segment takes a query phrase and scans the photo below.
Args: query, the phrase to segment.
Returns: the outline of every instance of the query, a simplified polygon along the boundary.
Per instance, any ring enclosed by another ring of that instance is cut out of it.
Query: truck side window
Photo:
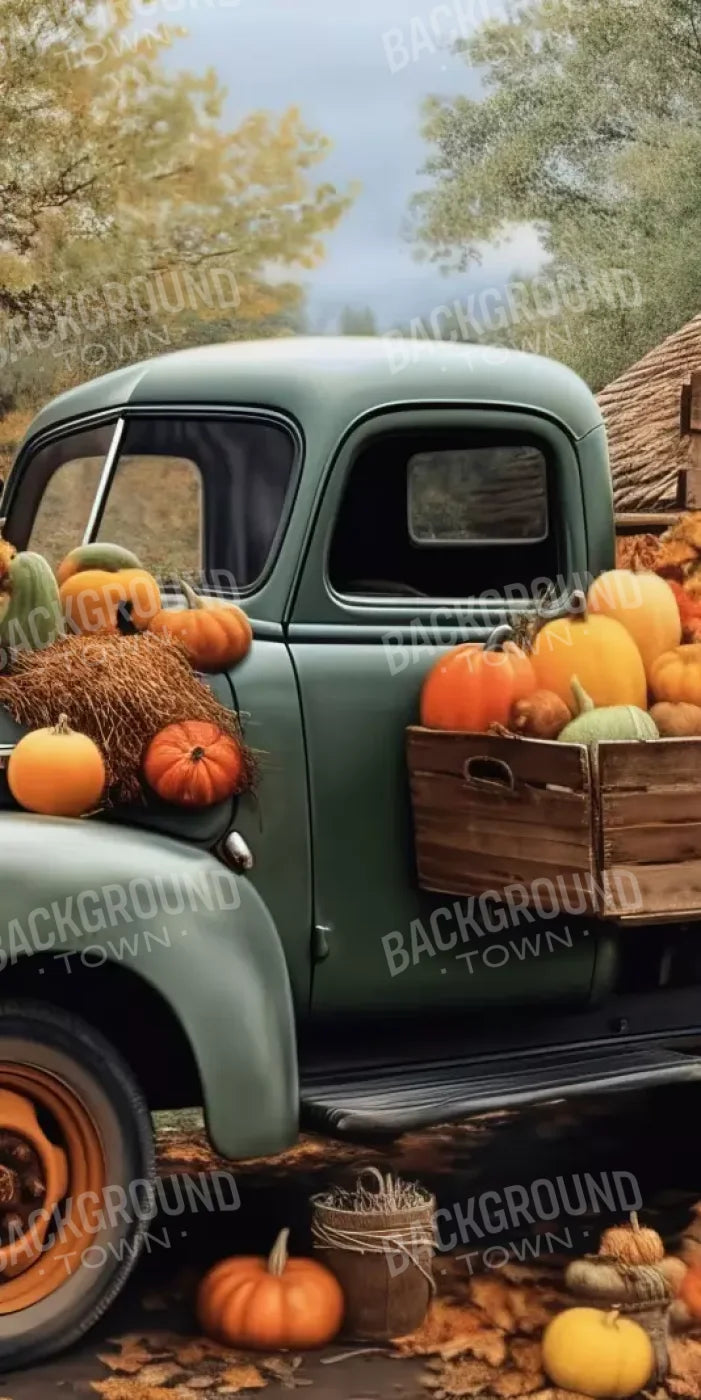
[[[431,437],[409,433],[381,434],[361,451],[350,467],[329,553],[329,582],[341,594],[389,595],[414,594],[435,598],[475,597],[487,591],[501,595],[511,586],[528,586],[533,579],[556,578],[558,569],[555,474],[543,444],[510,433],[470,434],[470,439],[453,431]]]
[[[183,574],[187,578],[199,579],[203,569],[203,507],[201,474],[195,463],[187,458],[141,453],[136,455],[124,455],[120,458],[97,536],[98,540],[111,541],[127,544],[149,570],[161,578]]]
[[[33,521],[27,547],[45,556],[54,569],[69,551],[81,542],[87,525],[106,454],[114,432],[114,423],[106,425],[57,438],[40,449],[32,459],[31,470],[27,473],[21,496],[21,512]]]
[[[126,544],[165,583],[184,576],[190,583],[233,593],[251,588],[258,581],[270,559],[282,522],[295,465],[295,443],[289,430],[275,422],[238,416],[135,415],[129,418],[97,538]]]

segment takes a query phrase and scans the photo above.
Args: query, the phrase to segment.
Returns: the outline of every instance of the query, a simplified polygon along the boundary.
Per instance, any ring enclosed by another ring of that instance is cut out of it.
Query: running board
[[[701,1079],[701,1057],[682,1054],[656,1042],[627,1043],[618,1040],[610,1045],[568,1047],[499,1057],[437,1061],[431,1063],[338,1069],[326,1073],[319,1071],[301,1079],[301,1126],[336,1137],[395,1136],[410,1130],[460,1119],[481,1112],[594,1093],[638,1089],[667,1083]]]

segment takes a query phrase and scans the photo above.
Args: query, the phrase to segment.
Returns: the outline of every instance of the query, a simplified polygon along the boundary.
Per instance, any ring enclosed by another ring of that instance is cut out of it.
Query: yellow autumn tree
[[[197,75],[164,65],[163,54],[183,37],[184,31],[159,24],[136,27],[131,0],[2,0],[0,20],[0,397],[37,397],[47,381],[70,382],[144,355],[144,332],[170,346],[211,338],[214,325],[233,338],[291,326],[300,303],[299,277],[324,257],[323,236],[336,225],[353,196],[313,177],[329,146],[324,137],[306,126],[297,107],[278,114],[254,111],[231,131],[222,124],[224,91],[213,70]]]

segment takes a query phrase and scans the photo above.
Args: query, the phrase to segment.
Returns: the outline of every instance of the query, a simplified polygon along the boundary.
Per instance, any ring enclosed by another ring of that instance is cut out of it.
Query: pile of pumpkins
[[[234,605],[198,597],[186,583],[180,584],[187,603],[184,609],[163,609],[159,584],[131,551],[112,544],[90,544],[70,551],[54,575],[45,558],[32,552],[17,553],[10,543],[0,539],[0,645],[10,657],[14,649],[42,650],[68,632],[80,634],[148,631],[178,641],[195,671],[211,673],[227,669],[241,660],[251,647],[252,629],[244,612]],[[81,816],[98,808],[104,793],[107,772],[99,746],[87,735],[72,730],[63,715],[55,726],[31,731],[17,743],[8,761],[7,780],[14,799],[27,810],[50,815]],[[213,724],[195,720],[168,726],[153,738],[143,758],[143,774],[151,789],[164,800],[187,806],[204,807],[224,800],[241,790],[245,767],[240,744]]]
[[[421,723],[428,728],[474,732],[501,731],[532,738],[592,745],[601,740],[647,740],[659,738],[701,736],[701,641],[682,644],[683,624],[675,588],[656,573],[621,570],[604,573],[593,582],[588,593],[574,593],[564,614],[542,621],[528,649],[502,637],[512,629],[499,627],[486,644],[470,643],[450,649],[434,664],[423,683],[420,706]]]

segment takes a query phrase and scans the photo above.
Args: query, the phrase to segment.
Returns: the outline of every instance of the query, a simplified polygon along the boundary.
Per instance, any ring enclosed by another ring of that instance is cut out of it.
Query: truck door
[[[316,967],[313,980],[313,1011],[323,1017],[364,1008],[367,1012],[545,1002],[582,1003],[590,995],[596,959],[594,937],[554,938],[555,923],[548,924],[549,941],[530,924],[477,932],[469,902],[421,893],[416,882],[404,747],[406,725],[417,721],[420,686],[427,670],[444,649],[461,641],[485,639],[492,627],[550,581],[564,587],[587,563],[578,458],[571,440],[552,423],[520,412],[443,408],[381,415],[363,423],[345,443],[331,466],[291,612],[289,638],[300,691],[308,757],[312,831]]]

